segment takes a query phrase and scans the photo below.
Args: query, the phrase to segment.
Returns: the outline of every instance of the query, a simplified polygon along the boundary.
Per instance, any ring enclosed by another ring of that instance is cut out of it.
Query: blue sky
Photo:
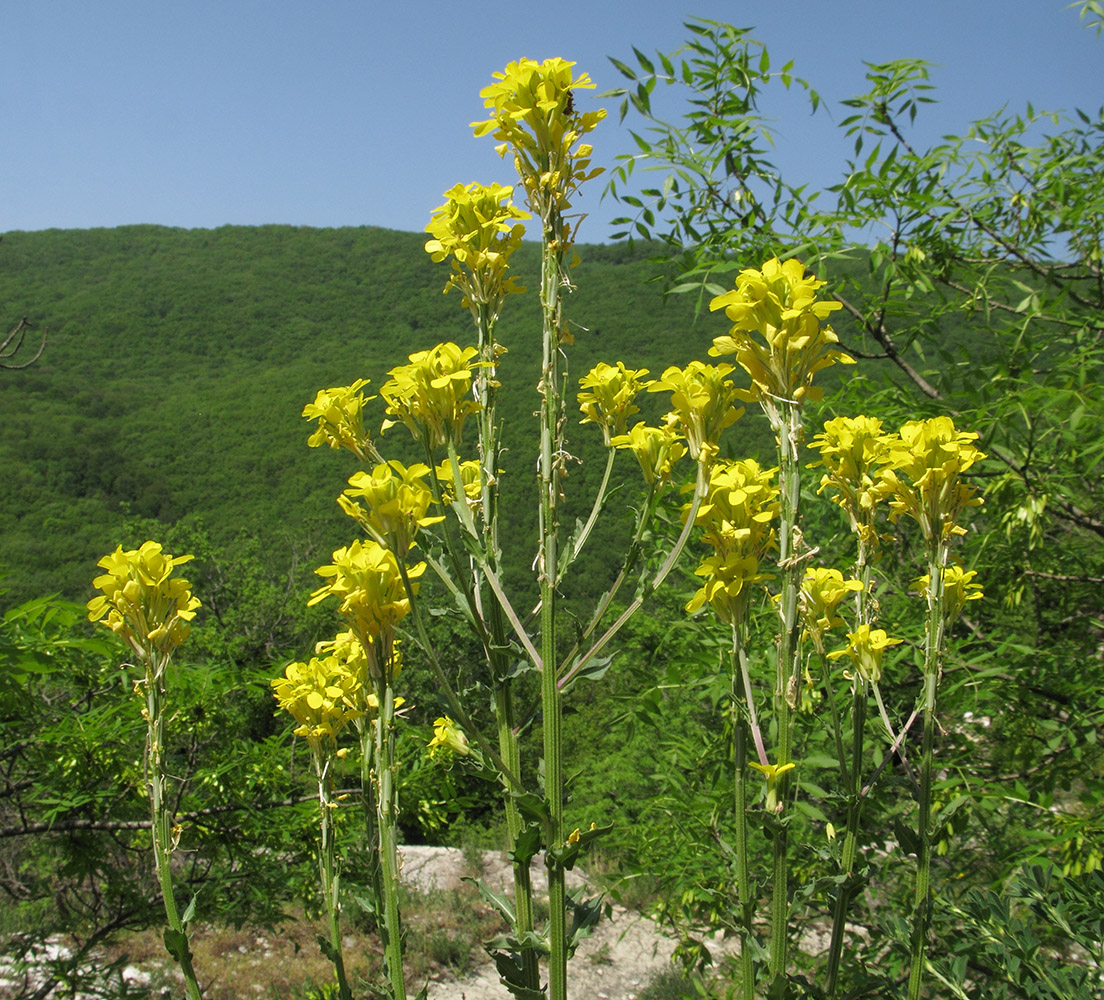
[[[374,225],[420,231],[447,188],[458,181],[513,182],[489,139],[475,140],[468,123],[483,116],[478,92],[509,59],[563,56],[591,74],[600,92],[620,84],[607,55],[631,62],[633,45],[646,53],[677,48],[686,35],[681,22],[695,15],[754,28],[777,66],[788,59],[821,93],[836,121],[842,114],[837,102],[863,88],[863,62],[915,56],[937,64],[933,77],[939,100],[919,123],[922,138],[963,131],[969,121],[1002,107],[1097,108],[1104,102],[1104,41],[1082,26],[1067,0],[835,0],[817,5],[655,0],[559,0],[554,4],[464,4],[435,0],[385,5],[369,0],[10,0],[0,8],[0,119],[5,148],[0,159],[0,231],[153,223],[190,228],[275,223],[316,226]],[[821,186],[834,182],[850,145],[834,134],[830,117],[810,119],[803,104],[785,102],[776,108],[780,164],[795,177]],[[582,206],[590,213],[581,238],[601,242],[618,210],[595,181]],[[597,162],[608,164],[632,145],[609,100],[610,118],[594,135]]]

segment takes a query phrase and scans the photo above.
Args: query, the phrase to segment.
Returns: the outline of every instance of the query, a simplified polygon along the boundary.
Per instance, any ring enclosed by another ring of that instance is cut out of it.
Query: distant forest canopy
[[[274,226],[191,230],[152,226],[8,233],[0,244],[0,319],[24,316],[51,330],[47,350],[32,368],[0,374],[0,513],[0,564],[9,603],[50,592],[84,600],[99,556],[118,544],[142,541],[122,536],[127,518],[199,519],[221,545],[244,532],[284,564],[291,550],[321,558],[355,534],[333,500],[353,468],[350,455],[306,447],[309,427],[299,414],[319,389],[367,377],[377,391],[390,368],[440,341],[472,342],[473,328],[456,292],[442,294],[448,271],[423,252],[424,236],[371,227],[322,229]],[[694,295],[665,296],[652,246],[639,242],[581,247],[569,315],[576,341],[568,356],[573,380],[600,360],[660,371],[705,355],[725,321],[695,311]],[[539,361],[538,247],[531,243],[515,257],[515,268],[531,292],[508,300],[500,324],[500,340],[509,347],[500,370],[509,480],[504,539],[531,539],[535,513],[530,455]],[[584,514],[602,470],[601,434],[592,426],[579,427],[577,409],[568,412],[569,448],[584,463],[568,467],[572,516]],[[755,412],[730,436],[731,447],[748,456],[773,454],[766,422]],[[608,519],[608,535],[591,546],[592,566],[578,578],[602,577],[602,552],[617,543],[628,517]],[[396,427],[382,440],[381,451],[405,461],[419,460],[406,429]],[[639,481],[635,461],[624,453],[617,466],[631,488],[613,500],[615,510],[632,503]],[[515,572],[526,571],[533,555],[523,546],[506,555]],[[383,401],[375,400],[369,424],[378,428]],[[644,402],[657,414],[666,403],[655,395]]]

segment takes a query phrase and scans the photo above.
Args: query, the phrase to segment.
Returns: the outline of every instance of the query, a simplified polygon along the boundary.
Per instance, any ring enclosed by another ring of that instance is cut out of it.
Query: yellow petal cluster
[[[747,608],[752,586],[771,577],[759,571],[760,563],[775,541],[773,522],[778,515],[779,493],[772,480],[777,469],[763,470],[753,459],[718,463],[711,468],[708,493],[699,507],[696,523],[704,529],[703,539],[713,547],[713,553],[703,558],[695,573],[706,580],[685,608],[690,613],[695,613],[707,603],[711,604],[719,619],[728,624],[735,624],[742,620]],[[683,512],[684,519],[690,511],[689,504]]]
[[[907,422],[900,429],[899,438],[890,443],[885,480],[894,495],[890,502],[892,520],[903,513],[917,520],[925,538],[947,540],[953,534],[964,533],[958,522],[965,509],[983,503],[975,488],[962,481],[962,475],[985,456],[973,443],[978,437],[977,433],[957,431],[951,417],[941,416],[925,420]]]
[[[835,659],[846,656],[850,658],[858,676],[868,683],[876,683],[880,682],[882,659],[885,649],[899,644],[904,640],[897,638],[890,638],[884,630],[871,628],[868,624],[862,624],[852,633],[848,634],[848,645],[844,648],[828,654],[828,659]]]
[[[410,612],[410,604],[405,592],[399,566],[393,553],[372,540],[361,543],[358,539],[349,546],[334,551],[332,564],[318,568],[315,573],[330,581],[312,593],[308,606],[316,604],[330,596],[336,596],[341,602],[339,609],[366,650],[378,639],[389,640],[394,636],[396,625]],[[416,594],[419,578],[425,571],[425,562],[406,568]]]
[[[385,635],[375,638],[366,648],[352,630],[339,632],[333,640],[323,641],[316,644],[315,653],[318,657],[332,656],[345,666],[346,670],[354,676],[358,685],[357,708],[367,717],[373,717],[379,708],[379,700],[376,688],[384,678],[392,684],[402,670],[401,640]],[[396,707],[404,700],[398,697]]]
[[[435,497],[424,480],[431,470],[429,466],[419,463],[407,467],[397,460],[376,465],[370,473],[360,471],[348,479],[349,486],[337,500],[344,511],[359,522],[372,534],[385,540],[388,549],[403,557],[415,543],[419,529],[445,520],[442,516],[429,516],[427,512]],[[364,499],[367,509],[359,503],[357,499]]]
[[[469,504],[476,504],[482,501],[482,470],[479,462],[475,460],[468,460],[457,463],[463,492]],[[441,483],[442,495],[446,501],[450,502],[455,499],[455,487],[452,464],[447,460],[439,464],[434,471],[437,480]]]
[[[966,570],[959,565],[946,567],[942,572],[944,590],[943,595],[943,603],[944,615],[947,622],[953,622],[962,611],[967,601],[982,599],[984,595],[981,585],[973,582],[977,575],[976,571]],[[913,586],[921,596],[928,598],[930,577],[926,574],[913,581]]]
[[[327,739],[334,744],[344,728],[363,714],[363,687],[349,662],[336,655],[313,657],[308,662],[292,662],[285,669],[284,676],[273,680],[271,684],[279,707],[289,712],[298,724],[295,734],[317,743]]]
[[[659,427],[651,427],[640,421],[628,432],[611,438],[610,443],[614,448],[631,450],[638,460],[646,483],[650,487],[656,484],[663,485],[668,484],[673,465],[687,453],[676,425],[678,421],[670,421]]]
[[[136,550],[124,550],[121,546],[98,561],[97,565],[107,571],[94,579],[94,586],[102,592],[87,603],[88,617],[91,622],[101,622],[127,642],[141,658],[165,658],[188,636],[189,625],[201,603],[192,594],[187,580],[172,576],[174,568],[191,560],[192,555],[174,557],[164,551],[159,543],[147,540]]]
[[[581,423],[593,422],[602,428],[606,445],[610,444],[611,434],[620,435],[627,434],[627,418],[637,413],[639,409],[634,402],[637,395],[651,384],[643,380],[649,369],[631,370],[620,361],[613,365],[601,362],[579,381],[582,391],[578,393],[577,400],[584,417]]]
[[[539,62],[526,58],[509,63],[502,72],[493,74],[496,82],[479,91],[490,116],[485,120],[471,123],[476,136],[491,135],[500,142],[499,152],[513,151],[516,170],[526,190],[530,207],[547,224],[553,209],[562,212],[569,208],[571,195],[580,184],[600,173],[602,169],[590,167],[592,147],[579,141],[605,117],[605,110],[579,113],[575,106],[575,91],[595,87],[586,73],[573,77],[573,62],[553,58]]]
[[[363,395],[361,391],[369,382],[365,379],[360,379],[348,386],[318,390],[314,402],[305,406],[302,412],[304,418],[318,421],[318,426],[307,442],[310,447],[318,447],[327,444],[334,449],[346,448],[365,461],[375,454],[370,438],[363,425],[362,411],[366,402],[377,397]]]
[[[469,755],[471,751],[466,737],[462,730],[458,728],[451,718],[447,716],[437,717],[434,723],[434,734],[428,745],[431,754],[435,755],[439,752],[450,751],[455,754],[463,756]]]
[[[821,327],[821,321],[841,307],[839,303],[817,300],[817,291],[826,283],[805,275],[804,265],[796,258],[782,262],[774,258],[764,263],[762,270],[746,269],[737,274],[734,290],[714,298],[710,305],[711,312],[723,309],[733,324],[728,335],[715,338],[709,354],[715,357],[734,354],[738,363],[751,377],[756,397],[766,404],[775,399],[797,401],[820,398],[821,392],[811,385],[816,372],[837,363],[853,363],[853,359],[834,348],[839,339],[829,326]]]
[[[848,593],[862,592],[864,584],[858,579],[845,580],[840,570],[816,566],[807,570],[802,581],[800,597],[801,608],[806,634],[810,636],[819,651],[823,651],[823,634],[832,628],[843,626],[846,622],[837,614],[839,606]]]
[[[707,464],[715,457],[720,433],[743,415],[745,409],[734,404],[749,397],[746,390],[739,389],[728,377],[735,367],[726,363],[715,366],[692,360],[685,368],[669,367],[663,373],[661,378],[649,383],[648,392],[671,391],[672,411],[687,442],[690,456]]]
[[[477,303],[492,306],[495,316],[505,295],[524,291],[515,278],[507,275],[510,255],[521,245],[524,228],[520,221],[530,218],[529,214],[514,206],[510,200],[513,188],[497,184],[485,185],[474,183],[468,185],[458,184],[445,193],[446,202],[434,210],[426,230],[432,238],[426,242],[425,249],[436,263],[450,258],[452,272],[444,291],[457,287],[464,293],[464,307]]]
[[[815,436],[809,447],[820,450],[821,460],[809,466],[822,465],[826,470],[821,479],[818,492],[832,489],[831,500],[847,512],[853,525],[872,541],[875,537],[872,528],[874,507],[889,494],[889,488],[884,475],[884,468],[895,436],[883,431],[880,419],[860,415],[855,417],[840,417],[825,422],[822,433]]]
[[[391,379],[381,387],[380,394],[386,401],[386,412],[406,425],[416,440],[423,442],[431,449],[443,446],[450,442],[459,445],[465,418],[479,411],[479,404],[466,396],[470,394],[474,369],[482,363],[471,360],[478,354],[475,347],[461,348],[452,342],[440,344],[429,350],[409,355],[409,363],[390,370]],[[383,425],[384,431],[398,421],[386,420]]]

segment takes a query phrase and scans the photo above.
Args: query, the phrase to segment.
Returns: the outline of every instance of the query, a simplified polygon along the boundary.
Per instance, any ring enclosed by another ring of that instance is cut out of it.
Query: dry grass
[[[294,1000],[319,995],[320,990],[334,981],[333,967],[320,950],[317,939],[324,925],[299,915],[273,930],[195,925],[190,936],[195,965],[206,1000]],[[426,981],[464,974],[482,959],[481,942],[504,929],[497,914],[480,900],[474,888],[467,884],[463,888],[425,893],[404,892],[403,913],[407,937],[405,966],[408,984],[416,991]],[[174,964],[165,952],[159,928],[121,937],[108,951],[108,960],[126,957],[128,964],[149,975],[148,991],[151,999],[178,995],[181,981]],[[380,982],[383,960],[378,935],[362,928],[357,920],[344,921],[343,952],[349,982],[355,986],[359,981]]]

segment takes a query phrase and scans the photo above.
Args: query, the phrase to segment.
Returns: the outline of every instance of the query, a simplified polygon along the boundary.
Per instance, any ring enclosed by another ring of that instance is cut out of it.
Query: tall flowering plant
[[[173,575],[176,568],[194,558],[190,555],[174,556],[164,552],[160,544],[149,540],[133,551],[120,547],[97,562],[105,572],[94,579],[94,585],[101,593],[87,603],[89,620],[107,626],[132,649],[143,675],[134,684],[135,691],[143,700],[143,716],[146,721],[145,773],[151,811],[154,856],[167,922],[163,938],[167,949],[180,966],[189,1000],[199,1000],[200,990],[193,967],[187,928],[194,909],[194,898],[182,916],[177,906],[172,881],[171,860],[181,832],[174,824],[168,793],[169,778],[165,756],[165,727],[168,703],[167,672],[173,653],[186,638],[200,601],[193,596],[187,579]]]

